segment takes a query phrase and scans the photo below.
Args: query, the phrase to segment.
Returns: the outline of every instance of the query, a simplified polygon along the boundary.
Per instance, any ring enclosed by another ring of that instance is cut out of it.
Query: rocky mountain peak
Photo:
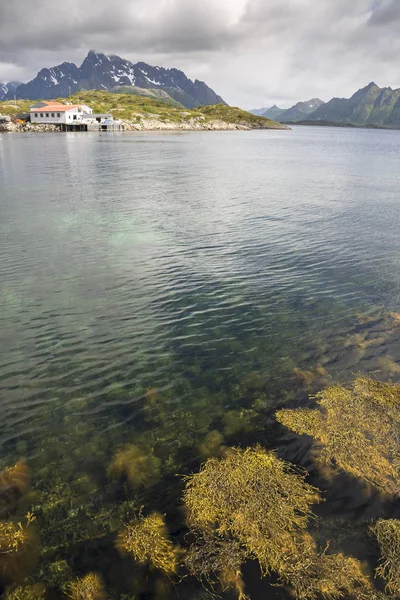
[[[0,81],[0,102],[4,99],[12,99],[16,93],[17,88],[21,85],[21,82],[16,81],[12,81],[7,83],[1,83]]]
[[[149,65],[143,62],[133,63],[116,55],[105,56],[105,54],[90,50],[79,68],[74,63],[63,63],[54,67],[41,69],[35,79],[18,87],[18,94],[19,98],[40,99],[48,99],[69,95],[83,89],[91,89],[110,90],[122,86],[133,86],[148,89],[161,88],[170,96],[185,106],[191,108],[201,105],[225,103],[222,98],[204,83],[198,80],[192,81],[181,71],[175,68],[169,69]],[[3,95],[7,96],[9,92],[5,91]]]

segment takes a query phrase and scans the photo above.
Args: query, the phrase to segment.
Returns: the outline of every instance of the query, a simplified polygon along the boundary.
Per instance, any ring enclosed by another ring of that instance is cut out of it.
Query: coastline
[[[286,131],[292,129],[288,126],[284,125],[277,127],[269,126],[257,127],[245,122],[231,123],[221,120],[203,120],[197,118],[179,122],[173,121],[163,121],[155,119],[146,119],[142,118],[140,122],[130,121],[123,121],[124,131],[240,131],[263,130],[279,130]],[[51,133],[62,132],[57,125],[47,124],[21,123],[10,122],[0,125],[0,133]]]
[[[362,125],[351,123],[334,122],[326,121],[321,121],[304,120],[300,121],[289,121],[281,123],[290,126],[296,125],[303,126],[330,127],[344,128],[361,129],[374,129],[395,131],[399,128],[391,127],[387,127],[374,124]]]

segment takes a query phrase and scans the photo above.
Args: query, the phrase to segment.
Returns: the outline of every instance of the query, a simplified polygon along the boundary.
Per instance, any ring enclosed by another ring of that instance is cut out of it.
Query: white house
[[[84,117],[88,115],[92,114],[92,109],[86,105],[67,105],[53,101],[51,102],[42,102],[30,108],[30,120],[32,123],[45,124],[61,124],[72,125],[82,123]]]

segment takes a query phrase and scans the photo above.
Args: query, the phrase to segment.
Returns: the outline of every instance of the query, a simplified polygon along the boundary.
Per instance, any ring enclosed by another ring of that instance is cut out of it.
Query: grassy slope
[[[134,95],[148,97],[159,100],[173,106],[184,108],[183,104],[182,104],[171,97],[164,89],[148,88],[142,88],[135,86],[119,86],[112,89],[112,93],[119,94]]]
[[[82,91],[71,96],[68,101],[74,103],[83,103],[89,105],[95,112],[112,113],[115,119],[138,120],[145,118],[154,118],[161,121],[178,122],[188,120],[194,117],[204,117],[205,121],[221,120],[226,122],[244,125],[254,128],[284,128],[284,126],[263,117],[257,116],[235,107],[220,105],[204,106],[193,109],[189,109],[173,106],[159,99],[129,94],[118,94],[100,91]],[[29,111],[29,106],[34,102],[18,100],[16,107],[13,102],[0,102],[0,114],[14,114]],[[66,100],[59,97],[59,101]]]

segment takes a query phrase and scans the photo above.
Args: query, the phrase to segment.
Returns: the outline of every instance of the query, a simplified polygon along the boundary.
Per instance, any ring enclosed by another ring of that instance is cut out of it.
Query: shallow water
[[[390,313],[400,311],[400,247],[399,234],[400,132],[298,127],[289,132],[70,134],[0,135],[0,424],[1,466],[7,466],[26,456],[32,472],[31,506],[36,514],[44,552],[39,566],[41,578],[55,588],[61,581],[99,567],[116,598],[132,593],[138,583],[120,574],[124,568],[112,544],[117,524],[142,504],[166,513],[171,532],[179,535],[182,520],[179,505],[183,484],[179,476],[197,469],[202,458],[201,445],[208,431],[219,430],[228,444],[261,442],[279,448],[286,457],[307,463],[307,449],[298,448],[296,439],[278,439],[272,420],[273,408],[307,401],[307,394],[334,380],[350,380],[357,371],[375,372],[381,379],[400,379],[400,327]],[[122,482],[112,482],[106,471],[114,453],[128,443],[135,443],[161,461],[161,477],[135,492]],[[335,490],[327,512],[367,518],[374,514],[375,501]],[[53,575],[58,561],[65,561],[63,575]],[[103,565],[97,555],[102,544]]]

